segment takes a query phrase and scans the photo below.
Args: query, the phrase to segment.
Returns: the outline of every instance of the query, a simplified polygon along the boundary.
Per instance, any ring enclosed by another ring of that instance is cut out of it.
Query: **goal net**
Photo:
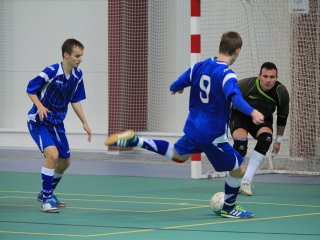
[[[181,135],[188,109],[185,105],[188,101],[188,94],[184,94],[177,97],[170,96],[169,84],[180,75],[190,64],[190,7],[189,1],[159,1],[137,0],[133,1],[119,0],[110,0],[108,5],[109,23],[109,57],[108,61],[109,75],[109,117],[108,130],[109,134],[127,129],[134,129],[139,136],[162,139],[167,139],[173,142]],[[162,156],[138,149],[121,149],[109,146],[108,154],[118,159],[126,161],[148,161],[173,164]]]
[[[224,31],[233,29],[240,32],[244,40],[243,48],[239,58],[233,67],[239,79],[250,76],[257,76],[262,63],[268,61],[274,62],[278,68],[279,80],[288,88],[290,95],[290,114],[285,133],[285,140],[281,145],[280,153],[272,159],[269,152],[260,172],[278,172],[312,174],[320,174],[320,116],[319,79],[320,57],[319,50],[320,42],[319,38],[320,32],[319,16],[320,9],[319,1],[304,1],[309,3],[309,13],[296,13],[294,7],[295,1],[283,1],[271,0],[269,1],[226,1],[217,5],[209,1],[202,1],[201,31],[203,42],[202,54],[205,59],[217,46],[212,46],[212,39],[218,42],[218,37]],[[206,174],[211,171],[211,165],[203,161],[203,173]],[[248,157],[256,144],[253,139],[249,139]],[[237,9],[237,14],[232,10],[227,9]],[[235,14],[237,17],[229,17]]]
[[[200,32],[201,36],[201,59],[216,56],[221,35],[225,31],[238,31],[242,37],[244,42],[240,56],[232,67],[240,79],[258,75],[262,63],[268,61],[274,62],[278,68],[279,81],[287,87],[290,95],[290,114],[280,152],[274,159],[268,159],[262,167],[261,172],[274,172],[320,174],[320,101],[319,68],[320,2],[316,0],[300,1],[308,3],[308,12],[300,13],[293,8],[294,0],[281,1],[275,0],[264,1],[260,0],[237,0],[223,1],[201,0]],[[163,1],[139,1],[109,0],[109,13],[109,115],[108,134],[130,128],[136,130],[140,136],[176,141],[182,135],[183,125],[188,113],[188,90],[178,96],[170,96],[169,86],[190,64],[190,2],[185,0]],[[126,150],[115,148],[109,148],[109,154],[121,159],[133,159],[137,161],[157,161],[163,163],[173,164],[156,154],[137,149]],[[202,157],[202,174],[206,176],[214,174],[212,167],[204,155]],[[253,139],[249,139],[248,157],[255,146]]]

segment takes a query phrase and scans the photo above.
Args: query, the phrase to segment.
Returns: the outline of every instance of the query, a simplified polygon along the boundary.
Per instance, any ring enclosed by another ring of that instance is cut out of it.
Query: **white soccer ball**
[[[223,192],[218,192],[216,193],[215,193],[212,197],[210,201],[210,204],[212,211],[218,215],[220,215],[222,208],[223,208],[224,200],[225,193]]]

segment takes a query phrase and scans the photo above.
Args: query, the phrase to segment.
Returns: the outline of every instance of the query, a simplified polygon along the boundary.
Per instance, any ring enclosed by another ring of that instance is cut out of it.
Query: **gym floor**
[[[255,217],[251,219],[225,219],[215,215],[210,209],[209,201],[213,193],[223,191],[224,183],[223,178],[194,180],[190,178],[190,165],[157,163],[149,162],[135,163],[124,161],[105,160],[103,153],[93,153],[74,155],[75,159],[66,173],[56,191],[61,200],[67,203],[67,208],[61,209],[60,214],[48,214],[40,211],[40,203],[36,201],[36,197],[39,192],[41,183],[39,171],[42,165],[42,156],[31,151],[21,151],[0,149],[0,239],[28,240],[47,239],[123,239],[137,240],[202,239],[320,239],[320,177],[292,176],[273,174],[256,176],[254,193],[251,197],[239,195],[238,203],[245,208],[255,213]]]

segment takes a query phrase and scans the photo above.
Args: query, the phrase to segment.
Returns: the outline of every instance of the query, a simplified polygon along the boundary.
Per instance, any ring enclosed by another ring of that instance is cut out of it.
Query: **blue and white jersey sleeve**
[[[202,62],[199,62],[194,65],[182,74],[177,80],[172,83],[170,87],[170,91],[175,92],[177,92],[182,90],[185,88],[190,86],[192,82],[192,75],[194,71],[201,63]]]
[[[190,68],[180,76],[177,80],[172,83],[170,87],[170,91],[175,92],[176,92],[180,91],[189,86],[190,86],[191,83],[190,78],[190,74],[191,70]]]
[[[231,69],[227,69],[227,71],[225,71],[225,73],[222,84],[223,85],[223,89],[226,99],[227,100],[231,101],[231,97],[234,95],[239,93],[240,92],[238,86],[237,87],[237,82],[238,80],[236,75]]]
[[[254,109],[243,99],[242,94],[238,86],[237,81],[238,81],[237,77],[233,72],[232,70],[228,70],[223,80],[223,88],[226,98],[226,100],[230,101],[235,105],[237,109],[249,116],[250,116],[252,112]]]
[[[80,81],[79,81],[74,93],[74,94],[70,102],[73,103],[75,103],[85,99],[86,97],[84,85],[84,83],[82,77]]]
[[[53,75],[54,77],[58,69],[51,66],[49,67],[47,67],[41,72],[33,79],[29,81],[27,88],[27,93],[32,94],[37,94],[41,91],[45,84],[49,83],[50,79],[52,79]]]

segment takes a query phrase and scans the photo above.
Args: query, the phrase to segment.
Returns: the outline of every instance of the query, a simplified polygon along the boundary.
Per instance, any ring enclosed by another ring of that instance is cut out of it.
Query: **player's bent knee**
[[[176,154],[172,157],[172,161],[176,162],[177,163],[183,163],[187,160],[189,159],[190,155],[180,155]]]
[[[171,160],[177,163],[183,163],[188,159],[182,159],[184,160],[180,159],[174,158]]]
[[[172,162],[173,161],[177,163],[183,163],[187,160],[189,159],[190,155],[187,155],[183,156],[178,157],[180,158],[174,157],[172,158]]]
[[[190,155],[190,154],[185,155],[181,155],[176,151],[175,151],[172,158],[171,157],[172,161],[173,161],[177,163],[183,163],[189,159]]]
[[[242,140],[234,139],[234,143],[233,148],[243,157],[245,157],[247,153],[248,140],[246,139],[247,140]]]
[[[54,161],[57,162],[59,157],[59,153],[56,147],[54,146],[50,146],[45,148],[43,153],[46,159],[50,161]]]
[[[50,153],[46,153],[45,156],[47,160],[52,161],[53,161],[57,162],[59,154],[58,152],[48,152]]]
[[[239,170],[239,168],[234,170],[233,170],[228,173],[234,178],[242,178],[242,176]]]
[[[254,149],[256,151],[264,155],[266,155],[266,154],[270,147],[272,143],[272,135],[271,133],[263,132],[257,138],[257,143]]]
[[[231,173],[229,173],[232,177],[237,178],[241,178],[245,175],[246,169],[246,167],[242,164],[240,167],[229,172]]]

